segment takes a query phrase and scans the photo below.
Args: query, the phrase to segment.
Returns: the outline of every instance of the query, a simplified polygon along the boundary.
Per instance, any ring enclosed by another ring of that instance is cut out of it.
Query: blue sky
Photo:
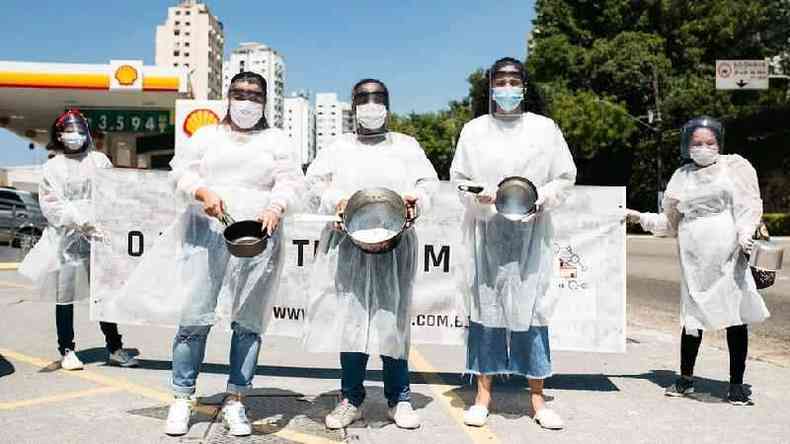
[[[225,24],[226,55],[241,42],[258,41],[277,49],[285,58],[287,72],[286,92],[307,88],[312,92],[336,92],[346,101],[353,83],[364,77],[381,78],[390,88],[393,111],[397,113],[434,111],[443,108],[449,100],[464,97],[467,92],[466,76],[477,67],[485,67],[501,56],[525,57],[526,34],[534,17],[534,0],[469,1],[465,0],[351,1],[268,1],[208,0],[209,9]],[[44,0],[31,1],[4,1],[2,10],[4,26],[0,27],[0,60],[85,63],[106,63],[111,59],[143,59],[146,64],[154,64],[155,27],[165,21],[167,7],[178,1],[131,1],[121,2],[72,0],[68,2]],[[33,164],[35,153],[25,148],[26,142],[0,128],[0,165]]]

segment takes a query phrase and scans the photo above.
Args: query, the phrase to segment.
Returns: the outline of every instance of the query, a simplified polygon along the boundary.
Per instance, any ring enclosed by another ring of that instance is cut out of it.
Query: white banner
[[[553,213],[556,232],[555,247],[556,254],[554,283],[551,291],[560,292],[558,305],[550,327],[552,349],[603,352],[625,352],[625,227],[622,222],[625,203],[625,189],[621,187],[575,187],[567,205]],[[143,304],[125,304],[119,301],[125,281],[176,215],[171,185],[162,171],[101,170],[94,182],[94,200],[98,226],[106,235],[106,241],[92,245],[91,319],[122,323],[160,325],[177,325],[179,307],[147,307]],[[453,272],[460,263],[462,209],[449,183],[444,183],[430,212],[419,219],[417,227],[420,244],[420,261],[414,295],[412,322],[412,340],[417,343],[463,345],[466,322],[465,305]],[[303,221],[298,216],[286,221],[288,240],[285,268],[267,335],[299,337],[302,332],[310,262],[317,247],[319,235],[324,223]],[[164,289],[168,282],[152,282],[152,288]]]

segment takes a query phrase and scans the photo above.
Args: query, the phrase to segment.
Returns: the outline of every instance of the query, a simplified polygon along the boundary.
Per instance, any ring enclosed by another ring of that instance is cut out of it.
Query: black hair
[[[359,81],[353,86],[351,94],[351,103],[353,108],[354,104],[354,97],[356,92],[359,87],[365,84],[372,83],[378,84],[384,91],[386,98],[385,102],[385,106],[390,110],[390,104],[389,93],[388,89],[384,83],[380,80],[371,78],[366,78]]]
[[[242,71],[233,76],[229,85],[228,96],[230,96],[230,90],[233,84],[240,81],[244,81],[250,83],[257,84],[261,87],[264,97],[264,110],[268,99],[267,94],[267,83],[264,77],[256,73],[248,71]],[[259,121],[249,130],[264,130],[270,128],[264,112]],[[230,125],[231,121],[230,113],[228,110],[222,122],[223,124]]]

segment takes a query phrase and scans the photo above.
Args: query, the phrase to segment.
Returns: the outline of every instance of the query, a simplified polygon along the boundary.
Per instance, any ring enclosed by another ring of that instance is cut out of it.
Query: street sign
[[[769,75],[768,64],[766,60],[716,60],[716,89],[723,90],[756,89],[769,89]]]
[[[103,132],[151,133],[163,133],[171,129],[171,112],[168,110],[139,110],[117,109],[87,109],[81,108],[80,112],[88,119],[91,129]]]

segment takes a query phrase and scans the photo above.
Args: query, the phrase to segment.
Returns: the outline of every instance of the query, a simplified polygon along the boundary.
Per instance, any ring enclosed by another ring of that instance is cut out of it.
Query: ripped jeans
[[[196,390],[196,382],[205,353],[207,336],[212,326],[180,326],[173,341],[171,386],[176,396],[192,396]],[[231,327],[233,331],[230,352],[230,369],[226,392],[237,395],[243,395],[251,390],[261,344],[261,336],[256,332],[248,330],[234,322]]]

